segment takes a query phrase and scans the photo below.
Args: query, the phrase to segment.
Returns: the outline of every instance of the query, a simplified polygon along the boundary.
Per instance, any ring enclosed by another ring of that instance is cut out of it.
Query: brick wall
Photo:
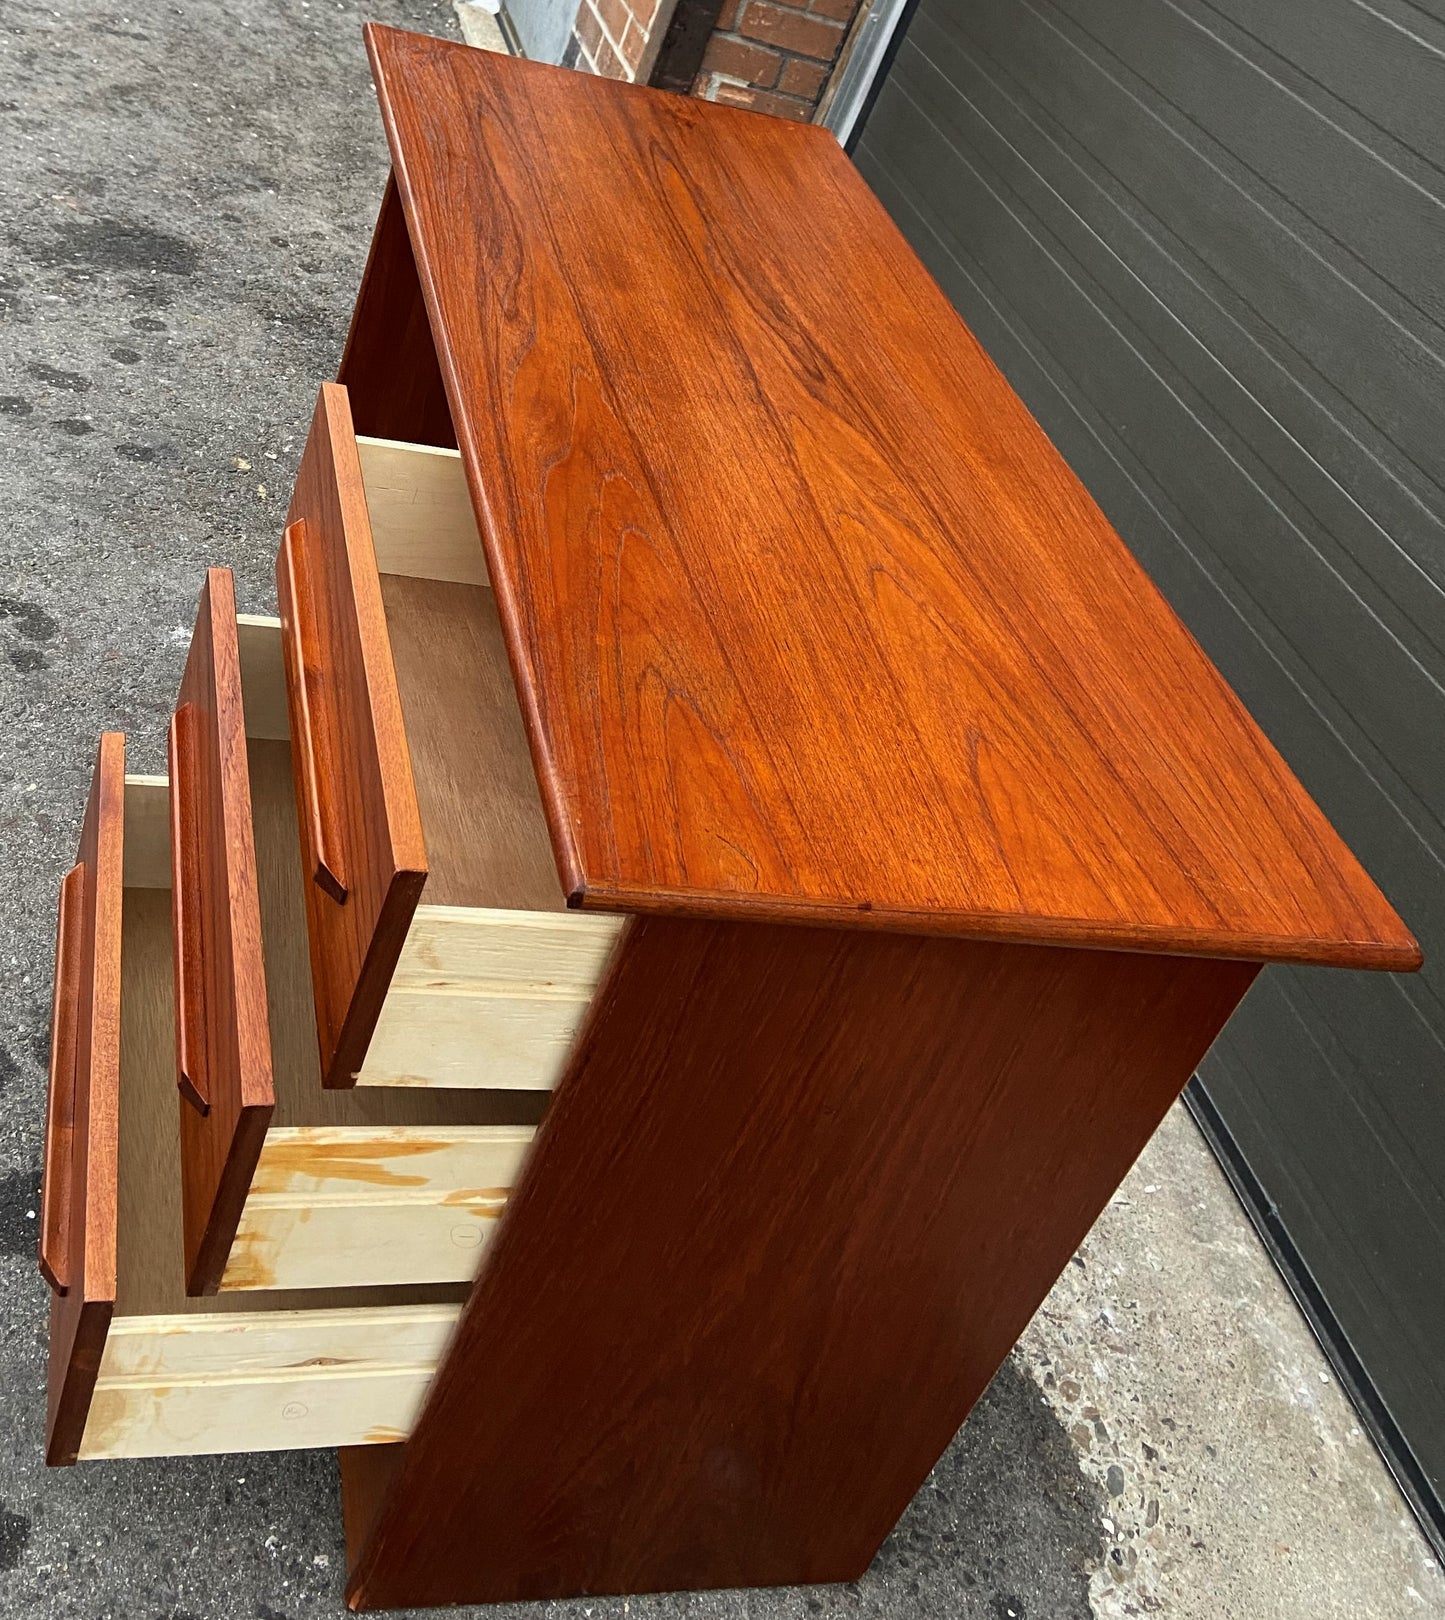
[[[859,5],[858,0],[725,0],[715,29],[707,45],[693,93],[705,98],[796,120],[811,120]]]
[[[863,0],[720,0],[680,0],[581,0],[564,64],[605,76],[642,83],[654,82],[712,100],[801,121],[812,120]]]
[[[646,82],[673,7],[665,0],[580,0],[571,46],[564,60],[566,64],[604,76],[631,81]]]

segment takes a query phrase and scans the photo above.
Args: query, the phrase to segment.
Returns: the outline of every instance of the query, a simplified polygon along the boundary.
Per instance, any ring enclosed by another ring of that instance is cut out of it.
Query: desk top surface
[[[1400,968],[1417,962],[1413,939],[1143,572],[825,131],[373,26],[367,35],[417,267],[502,616],[562,878],[577,905],[834,923],[1056,943]]]

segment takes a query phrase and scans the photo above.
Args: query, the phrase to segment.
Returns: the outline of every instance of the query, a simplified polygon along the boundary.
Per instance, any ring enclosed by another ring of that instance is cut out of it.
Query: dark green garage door
[[[1428,966],[1415,978],[1274,969],[1264,976],[1202,1072],[1198,1111],[1235,1151],[1234,1174],[1352,1380],[1417,1507],[1437,1516],[1445,1469],[1445,526],[1445,0],[918,0],[855,144],[857,164],[957,306],[1264,727],[1421,939]]]

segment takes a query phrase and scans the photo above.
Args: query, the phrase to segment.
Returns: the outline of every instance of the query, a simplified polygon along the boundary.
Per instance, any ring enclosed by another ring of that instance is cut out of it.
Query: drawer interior
[[[382,572],[379,577],[429,863],[425,900],[436,905],[562,912],[566,910],[493,596],[489,586]]]
[[[220,1284],[222,1290],[344,1286],[372,1282],[469,1280],[503,1209],[547,1102],[546,1090],[434,1090],[396,1086],[337,1091],[322,1086],[304,913],[304,884],[276,620],[238,620],[250,790],[276,1105]]]
[[[284,1292],[192,1298],[185,1295],[177,1108],[166,788],[163,778],[129,778],[126,787],[122,923],[115,1306],[79,1450],[82,1458],[342,1445],[395,1440],[407,1433],[461,1307],[465,1285]]]
[[[625,920],[568,911],[557,871],[495,600],[458,453],[358,437],[358,449],[389,640],[428,858],[428,878],[357,1081],[359,1087],[546,1088],[555,1084]]]
[[[481,543],[457,452],[358,437],[357,445],[391,648],[428,856],[427,903],[455,907],[565,911],[565,905]]]

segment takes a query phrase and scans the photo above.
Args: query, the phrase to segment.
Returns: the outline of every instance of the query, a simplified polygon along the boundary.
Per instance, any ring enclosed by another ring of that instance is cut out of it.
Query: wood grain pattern
[[[403,1443],[340,1448],[338,1458],[342,1487],[343,1528],[348,1569],[353,1568],[359,1559],[371,1527],[393,1480],[404,1450]]]
[[[414,1285],[317,1291],[276,1291],[189,1296],[185,1289],[181,1176],[175,1129],[176,1108],[170,1043],[173,1018],[169,907],[165,889],[126,888],[124,895],[121,1015],[121,1067],[115,1320],[184,1315],[391,1305],[460,1304],[466,1290],[455,1285]],[[325,1102],[346,1101],[351,1093],[327,1093]],[[287,1102],[282,1076],[278,1114]],[[313,1054],[312,1091],[318,1091]]]
[[[307,886],[307,923],[323,1076],[328,1087],[352,1085],[427,874],[427,860],[375,562],[365,495],[345,389],[328,384],[321,391],[287,520],[291,542],[278,559],[278,585],[292,734],[311,771],[297,770],[297,806],[303,829],[312,827],[311,785],[325,783],[347,891],[344,905],[314,883]],[[301,616],[315,631],[309,665],[300,642],[294,580],[286,561],[303,549],[311,596]],[[313,835],[303,830],[303,852],[308,871],[318,864]]]
[[[307,1348],[319,1349],[321,1336],[330,1331],[333,1350],[345,1341],[348,1359],[403,1365],[434,1364],[456,1322],[460,1307],[446,1303],[426,1306],[402,1305],[394,1309],[346,1307],[340,1309],[205,1311],[116,1318],[102,1365],[102,1375],[110,1379],[235,1377],[287,1366],[305,1366]]]
[[[281,625],[279,618],[238,613],[236,621],[247,732],[248,737],[290,742],[290,724],[284,660],[280,644]]]
[[[70,1181],[68,1292],[52,1304],[47,1461],[58,1465],[83,1457],[302,1443],[386,1442],[404,1427],[466,1290],[451,1284],[190,1297],[185,1293],[182,1198],[172,1047],[174,1025],[166,780],[124,776],[124,739],[104,737],[80,850],[80,981],[75,1028],[76,1115]],[[315,1412],[286,1414],[305,1390],[284,1391],[286,1380],[306,1380],[317,1357],[351,1361],[377,1399],[363,1408],[343,1401],[344,1385],[327,1385]],[[312,1031],[307,1030],[313,1093],[319,1093]],[[278,789],[289,795],[289,767],[282,757]],[[279,1348],[288,1335],[296,1356],[288,1363]],[[418,1327],[433,1336],[416,1354]],[[347,1094],[331,1094],[325,1104],[346,1103]],[[399,1381],[387,1369],[409,1368]]]
[[[318,751],[316,744],[319,734],[312,694],[313,684],[325,680],[324,657],[315,622],[306,523],[301,521],[289,525],[284,532],[277,569],[284,582],[282,597],[290,612],[291,666],[295,673],[295,688],[290,698],[297,718],[293,736],[298,806],[303,812],[303,847],[311,853],[308,878],[340,906],[349,898],[339,844],[340,828],[336,801],[340,788],[341,762]]]
[[[80,837],[77,861],[80,878],[76,944],[74,1034],[67,1042],[73,1066],[69,1176],[48,1195],[63,1198],[69,1208],[55,1220],[66,1232],[66,1254],[55,1263],[66,1290],[51,1297],[45,1456],[50,1466],[75,1461],[117,1292],[117,1201],[125,742],[119,733],[102,734]]]
[[[466,1017],[449,1019],[455,1035],[436,1074],[427,1069],[424,1043],[412,1050],[413,1021],[399,1004],[387,1014],[397,962],[423,882],[428,902],[439,907],[562,911],[565,906],[494,598],[488,588],[458,455],[354,438],[344,390],[329,384],[322,392],[278,567],[288,694],[297,765],[296,794],[308,864],[345,874],[343,882],[320,882],[308,898],[308,926],[326,1084],[341,1088],[369,1069],[368,1083],[479,1084],[480,1064],[456,1060],[469,1038]],[[505,1053],[516,1041],[501,1028],[492,1049]],[[384,1025],[384,1048],[372,1062],[373,1034]],[[515,1062],[508,1085],[529,1083]]]
[[[841,1580],[861,1574],[1250,982],[1254,964],[827,930],[642,917],[624,937],[440,1371],[350,1578],[348,1600],[359,1608]]]
[[[273,1128],[267,1138],[220,1285],[222,1290],[318,1289],[406,1283],[471,1282],[487,1244],[493,1239],[534,1134],[528,1127],[468,1126],[432,1130],[316,1127]]]
[[[168,777],[126,773],[124,792],[124,883],[126,887],[168,888],[171,882],[170,861],[170,797]]]
[[[356,1084],[550,1090],[558,1081],[625,920],[577,914],[419,906]]]
[[[1413,939],[1182,626],[909,249],[828,132],[372,26],[367,34],[412,249],[513,663],[559,867],[577,904],[1406,970],[1420,961]],[[382,349],[382,333],[357,325],[350,357]],[[588,152],[588,185],[576,185],[575,153]]]
[[[69,1286],[73,1151],[75,1115],[76,1046],[80,1008],[83,943],[81,929],[85,890],[85,868],[78,864],[65,875],[59,891],[40,1216],[39,1266],[43,1277],[55,1292],[63,1295]]]
[[[393,573],[379,579],[430,868],[425,893],[429,905],[560,911],[566,906],[519,709],[493,593],[484,587]]]
[[[388,179],[338,375],[339,382],[351,391],[359,432],[386,438],[406,439],[441,447],[454,447],[456,442],[401,207],[392,180]]]
[[[591,994],[569,995],[511,987],[412,989],[392,985],[356,1084],[368,1087],[429,1087],[449,1089],[549,1090],[557,1084],[590,1005]]]
[[[204,834],[199,821],[197,791],[196,726],[193,704],[183,702],[170,717],[167,739],[170,827],[172,926],[176,1011],[176,1050],[178,1087],[183,1098],[204,1115],[209,1111],[209,1091],[206,1067],[204,1024],[206,1005],[204,981],[206,950],[197,909],[202,881],[201,859]]]
[[[384,575],[381,581],[417,792],[430,848],[427,891],[458,903],[417,907],[368,1042],[357,1085],[545,1091],[555,1084],[623,919],[565,913],[490,592],[468,584],[477,574],[454,543],[437,547],[437,530],[418,520],[418,511],[439,505],[455,519],[460,465],[456,455],[406,449],[386,457],[391,476],[379,502],[366,473],[374,541],[397,567],[458,567],[451,590],[426,573],[418,578]],[[265,715],[282,658],[279,622],[256,618],[243,625],[242,671],[259,853],[271,787],[252,714]],[[291,949],[283,923],[265,926],[269,984],[291,981],[272,972],[272,958]],[[445,494],[434,502],[435,482],[417,467],[435,458],[450,467]],[[290,874],[295,815],[292,834],[281,833],[273,858]]]
[[[251,737],[247,749],[276,1106],[238,1221],[220,1284],[221,1290],[291,1290],[467,1280],[492,1233],[545,1102],[544,1094],[385,1088],[326,1089],[321,1084],[306,940],[303,878],[289,748],[281,741]]]
[[[111,1324],[80,1450],[81,1460],[386,1444],[409,1432],[459,1312],[457,1306],[436,1306],[120,1318]]]
[[[185,810],[172,824],[195,848],[174,851],[172,869],[194,873],[195,887],[188,935],[200,970],[177,1003],[177,1019],[189,1018],[189,1046],[205,1080],[200,1089],[206,1112],[184,1104],[179,1111],[187,1289],[199,1295],[217,1287],[275,1103],[233,577],[227,568],[207,572],[176,711],[187,716],[188,750],[194,773]]]
[[[335,1089],[322,1086],[316,1045],[314,1004],[309,981],[303,890],[289,752],[283,743],[251,738],[248,750],[276,1102],[272,1128],[368,1129],[382,1135],[407,1126],[427,1135],[460,1126],[532,1126],[541,1118],[547,1099],[543,1092],[445,1091],[377,1086]]]
[[[484,557],[459,452],[357,435],[357,445],[370,517],[378,571],[478,585],[489,585]]]

